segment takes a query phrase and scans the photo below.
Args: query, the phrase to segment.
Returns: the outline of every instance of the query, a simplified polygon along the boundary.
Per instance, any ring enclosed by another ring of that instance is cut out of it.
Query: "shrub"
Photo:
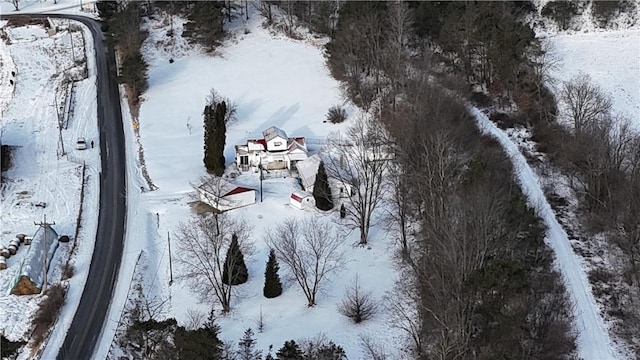
[[[304,354],[297,343],[293,340],[285,342],[281,348],[277,352],[275,357],[279,360],[304,360]]]
[[[346,110],[341,107],[336,105],[330,108],[327,114],[327,121],[328,121],[334,124],[341,123],[346,120],[347,116],[347,114]]]
[[[17,355],[19,349],[27,343],[25,342],[13,342],[8,340],[4,336],[0,335],[0,359],[11,358],[15,355]]]
[[[570,23],[574,17],[580,14],[582,5],[576,2],[566,1],[550,1],[542,8],[541,12],[542,16],[550,18],[553,20],[564,30],[568,29]]]
[[[360,286],[357,274],[350,288],[346,288],[346,293],[345,297],[338,306],[338,311],[343,315],[350,318],[355,323],[360,323],[371,318],[378,311],[378,305],[373,298],[371,292],[363,290]]]
[[[65,280],[70,279],[74,274],[75,269],[73,265],[68,263],[65,263],[62,268],[62,279]]]
[[[65,298],[65,290],[61,284],[55,284],[45,291],[46,298],[39,304],[39,308],[36,313],[34,321],[35,329],[33,335],[34,341],[37,345],[42,341],[55,321],[64,302]]]

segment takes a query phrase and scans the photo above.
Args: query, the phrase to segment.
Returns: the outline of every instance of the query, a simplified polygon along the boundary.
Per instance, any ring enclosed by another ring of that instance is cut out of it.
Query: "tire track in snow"
[[[469,107],[470,112],[474,116],[481,131],[494,137],[501,145],[508,155],[513,165],[523,193],[528,199],[529,206],[532,206],[543,220],[548,228],[545,240],[555,253],[555,263],[562,275],[573,306],[574,326],[577,332],[577,350],[580,357],[586,360],[602,360],[622,358],[619,354],[615,354],[609,335],[592,292],[591,286],[583,269],[580,259],[573,251],[566,233],[558,221],[542,190],[538,177],[529,166],[525,158],[520,152],[516,144],[481,111],[474,107]]]

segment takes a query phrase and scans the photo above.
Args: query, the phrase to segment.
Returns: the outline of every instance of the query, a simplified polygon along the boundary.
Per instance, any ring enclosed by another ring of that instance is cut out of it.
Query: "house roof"
[[[301,191],[296,191],[291,194],[291,199],[298,202],[302,202],[303,199],[307,197],[311,196],[309,193]]]
[[[297,163],[296,166],[300,179],[301,177],[302,184],[305,189],[308,189],[314,185],[319,166],[321,159],[318,154],[314,154],[306,159]]]
[[[306,153],[307,151],[304,137],[299,137],[297,138],[293,138],[289,139],[290,143],[288,145],[288,149],[286,149],[290,152],[295,150],[298,149]]]
[[[255,191],[255,189],[253,189],[245,187],[237,186],[239,187],[236,187],[230,191],[223,195],[223,197],[226,196],[242,193],[250,191]]]
[[[223,197],[241,193],[251,191],[255,191],[255,189],[239,186],[231,183],[221,178],[220,177],[219,183],[215,183],[216,180],[211,180],[210,182],[206,182],[198,186],[199,189],[214,196],[217,196],[217,194],[223,194],[219,197]]]
[[[276,137],[280,137],[284,139],[288,139],[285,131],[277,127],[273,126],[271,126],[271,127],[263,131],[263,136],[265,141],[269,141],[275,138]]]

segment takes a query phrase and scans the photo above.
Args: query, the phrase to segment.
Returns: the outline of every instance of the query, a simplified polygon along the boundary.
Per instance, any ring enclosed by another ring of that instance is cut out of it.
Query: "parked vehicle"
[[[86,141],[83,137],[79,137],[77,140],[76,145],[76,149],[81,150],[83,150],[87,149],[87,145]]]

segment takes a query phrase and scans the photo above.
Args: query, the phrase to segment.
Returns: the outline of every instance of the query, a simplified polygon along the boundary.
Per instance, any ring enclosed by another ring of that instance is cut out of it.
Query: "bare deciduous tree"
[[[367,291],[361,288],[358,275],[356,274],[355,278],[350,286],[345,289],[345,296],[338,306],[338,311],[343,315],[350,318],[355,323],[360,323],[369,319],[374,316],[378,309],[378,304],[372,295],[371,291]]]
[[[10,0],[10,1],[13,5],[15,9],[15,11],[19,11],[19,6],[20,0]]]
[[[349,224],[360,231],[360,244],[367,244],[370,226],[372,225],[374,213],[382,201],[382,196],[385,186],[384,175],[388,167],[389,159],[392,154],[390,142],[382,125],[376,120],[370,120],[359,118],[347,131],[347,136],[336,134],[328,143],[328,155],[325,164],[328,176],[336,180],[350,188],[352,193],[347,199],[346,218]]]
[[[225,255],[234,235],[236,236],[241,249],[250,248],[251,244],[249,240],[250,228],[246,222],[232,217],[227,213],[209,214],[203,216],[198,216],[178,226],[177,234],[179,254],[177,260],[181,265],[181,271],[178,275],[178,279],[185,281],[200,300],[204,302],[210,301],[214,296],[222,307],[223,312],[228,312],[231,307],[232,288],[233,278],[223,282],[224,267],[227,266],[231,269],[236,265],[233,261],[225,263]],[[233,276],[234,271],[227,271],[228,276]]]
[[[223,196],[227,191],[229,191],[227,182],[221,177],[220,177],[211,174],[200,177],[197,183],[191,183],[191,186],[197,191],[193,195],[193,199],[202,201],[205,200],[216,209],[224,208],[230,206],[231,202]]]
[[[557,79],[553,76],[553,72],[557,70],[560,64],[560,61],[551,45],[551,43],[545,40],[541,40],[536,42],[530,47],[531,69],[533,73],[533,81],[536,88],[536,94],[539,99],[542,95],[542,90],[545,85],[553,85]]]
[[[189,330],[195,330],[201,328],[205,322],[207,318],[207,314],[195,308],[191,308],[186,310],[186,319],[184,327]]]
[[[209,94],[205,97],[206,104],[211,106],[215,108],[217,104],[224,102],[226,106],[226,111],[224,119],[226,125],[233,123],[237,120],[237,104],[229,99],[228,97],[224,97],[218,93],[215,89],[211,88]]]
[[[409,55],[409,42],[413,25],[413,18],[407,3],[403,1],[391,2],[388,7],[389,25],[386,29],[385,35],[387,50],[382,54],[385,54],[384,65],[384,70],[390,81],[391,87],[391,93],[393,108],[395,111],[396,105],[396,98],[401,92],[402,85],[405,81],[408,75]]]
[[[259,14],[266,19],[269,25],[273,24],[273,19],[272,4],[268,1],[254,1],[253,3],[254,7],[258,10]]]
[[[612,102],[610,96],[605,93],[604,90],[594,83],[588,75],[582,74],[562,84],[561,99],[567,109],[569,120],[573,123],[576,134],[583,132],[590,126],[594,124],[610,113],[612,106]]]
[[[308,306],[314,306],[316,302],[316,295],[329,276],[341,268],[345,260],[340,248],[343,242],[339,235],[331,229],[330,225],[315,218],[300,220],[289,218],[267,234],[269,246],[273,248],[278,258],[293,276],[307,298]]]
[[[408,228],[410,221],[409,215],[411,210],[409,182],[400,163],[394,163],[389,166],[389,172],[387,178],[390,195],[387,199],[388,206],[385,218],[389,231],[395,233],[399,233],[399,240],[401,248],[401,254],[403,258],[407,258],[410,254],[408,234]]]
[[[363,351],[363,359],[368,360],[386,360],[388,357],[387,353],[384,347],[377,343],[370,337],[362,334],[359,338],[359,343],[360,347]]]

